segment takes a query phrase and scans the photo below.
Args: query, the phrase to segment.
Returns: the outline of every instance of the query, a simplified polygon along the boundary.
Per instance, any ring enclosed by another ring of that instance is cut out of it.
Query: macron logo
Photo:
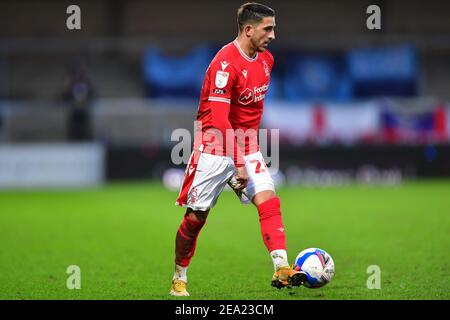
[[[284,232],[284,228],[282,227],[281,227],[277,229],[278,231],[283,232]]]
[[[223,72],[229,64],[228,62],[224,61],[221,62],[222,70]]]
[[[191,165],[188,170],[188,175],[191,175],[195,168],[195,167]]]
[[[245,78],[247,78],[247,70],[244,69],[242,72]]]

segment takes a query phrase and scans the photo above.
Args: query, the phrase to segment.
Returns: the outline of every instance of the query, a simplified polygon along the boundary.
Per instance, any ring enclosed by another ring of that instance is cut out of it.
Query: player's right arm
[[[243,157],[242,149],[238,145],[234,131],[229,121],[229,116],[231,101],[232,91],[237,82],[238,78],[236,70],[231,64],[224,60],[217,60],[212,62],[208,70],[209,74],[210,84],[208,96],[208,100],[211,114],[212,127],[221,132],[226,155],[232,157],[238,172],[236,179],[240,182],[242,187],[246,185],[248,178]]]
[[[208,68],[209,78],[208,102],[211,118],[211,126],[215,129],[219,130],[222,138],[222,145],[227,156],[230,156],[234,160],[236,167],[241,167],[244,165],[242,153],[240,148],[236,148],[237,144],[233,128],[229,120],[229,116],[231,104],[232,91],[237,82],[238,78],[236,70],[230,63],[225,60],[219,59],[214,59]]]

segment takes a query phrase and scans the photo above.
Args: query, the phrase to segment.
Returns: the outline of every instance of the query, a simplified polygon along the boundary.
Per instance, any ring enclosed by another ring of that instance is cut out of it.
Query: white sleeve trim
[[[231,100],[227,98],[213,97],[209,96],[211,97],[208,97],[208,101],[211,101],[222,102],[230,104],[231,102]]]

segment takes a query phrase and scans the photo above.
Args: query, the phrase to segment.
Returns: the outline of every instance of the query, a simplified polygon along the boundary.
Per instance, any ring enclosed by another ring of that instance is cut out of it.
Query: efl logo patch
[[[221,71],[217,71],[215,81],[215,85],[219,88],[224,88],[227,84],[229,76],[229,73],[227,72]]]
[[[213,93],[216,94],[222,94],[222,95],[226,93],[226,90],[222,89],[217,89],[217,88],[213,90]]]

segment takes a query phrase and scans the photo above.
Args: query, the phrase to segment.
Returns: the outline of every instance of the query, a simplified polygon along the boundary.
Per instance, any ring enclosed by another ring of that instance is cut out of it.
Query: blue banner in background
[[[327,53],[321,51],[315,52],[301,52],[297,51],[279,52],[275,54],[276,61],[271,83],[267,98],[292,102],[347,102],[355,99],[390,96],[395,97],[409,97],[417,95],[418,71],[418,62],[416,49],[412,46],[403,45],[392,47],[379,47],[354,49],[347,52]],[[182,55],[173,56],[163,52],[160,48],[151,47],[144,53],[142,66],[144,79],[147,89],[148,96],[154,98],[198,98],[206,69],[211,60],[217,52],[217,48],[209,45],[201,45]],[[283,68],[278,67],[279,63]]]
[[[145,82],[147,86],[148,96],[155,98],[193,98],[199,96],[204,75],[209,64],[215,53],[210,47],[205,45],[197,47],[183,55],[171,56],[165,53],[160,49],[156,47],[151,47],[144,53],[143,60],[143,74]]]
[[[355,97],[392,96],[413,96],[417,94],[418,71],[417,54],[414,46],[404,45],[403,46],[380,48],[368,48],[351,50],[347,55],[348,70],[353,84]]]
[[[310,54],[306,55],[300,54],[295,54],[288,57],[287,62],[288,68],[284,76],[284,87],[285,99],[292,102],[299,101],[322,101],[326,100],[345,101],[352,97],[352,90],[345,67],[345,61],[343,57],[339,55]]]

